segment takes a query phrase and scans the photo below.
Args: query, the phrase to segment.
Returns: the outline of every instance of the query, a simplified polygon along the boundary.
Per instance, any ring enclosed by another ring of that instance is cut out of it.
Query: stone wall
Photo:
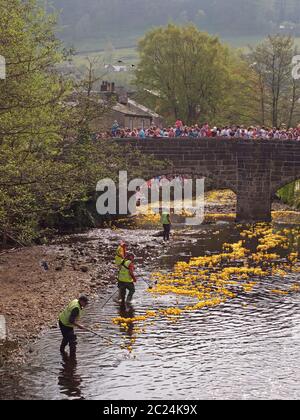
[[[174,139],[157,139],[149,138],[144,140],[134,139],[128,139],[116,140],[120,146],[130,143],[134,147],[139,148],[144,155],[152,155],[157,160],[167,160],[171,163],[166,170],[159,174],[151,170],[151,163],[145,172],[144,179],[149,179],[154,176],[166,174],[187,174],[210,178],[213,182],[216,188],[229,188],[237,194],[237,221],[271,221],[271,201],[276,191],[281,187],[300,178],[300,141],[264,140],[222,139],[209,138],[201,139],[178,138]]]

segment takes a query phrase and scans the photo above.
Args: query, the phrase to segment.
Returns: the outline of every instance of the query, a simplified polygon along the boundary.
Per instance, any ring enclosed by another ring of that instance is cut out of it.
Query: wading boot
[[[69,344],[70,348],[70,359],[74,359],[75,361],[76,357],[76,344],[77,344],[76,340],[76,336],[74,335],[73,339],[71,340]]]
[[[66,353],[65,350],[65,348],[67,344],[68,343],[66,339],[63,339],[61,343],[60,350],[60,351],[62,354]]]

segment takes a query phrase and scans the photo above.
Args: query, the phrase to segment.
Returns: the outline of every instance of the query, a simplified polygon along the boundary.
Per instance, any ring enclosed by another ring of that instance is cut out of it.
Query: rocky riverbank
[[[7,359],[22,361],[26,353],[31,351],[30,344],[36,338],[45,330],[56,326],[57,316],[69,301],[84,293],[91,297],[106,292],[107,288],[116,282],[116,270],[114,266],[114,257],[117,245],[121,238],[127,240],[131,245],[131,250],[140,258],[147,258],[151,250],[157,246],[161,239],[151,237],[156,232],[148,230],[144,232],[103,229],[104,230],[92,230],[85,234],[63,237],[51,245],[30,247],[0,254],[0,276],[1,290],[0,313],[4,315],[6,319],[8,332],[8,341],[0,347],[0,367]],[[142,237],[143,241],[138,240]]]

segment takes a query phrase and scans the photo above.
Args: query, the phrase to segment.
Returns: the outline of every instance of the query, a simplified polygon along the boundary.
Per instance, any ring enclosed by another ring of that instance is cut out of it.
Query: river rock
[[[0,341],[2,340],[6,340],[7,335],[6,322],[4,315],[0,315]]]

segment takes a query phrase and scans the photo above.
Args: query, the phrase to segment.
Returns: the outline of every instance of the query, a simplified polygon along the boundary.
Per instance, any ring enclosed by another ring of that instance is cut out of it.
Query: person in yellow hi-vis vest
[[[118,276],[118,285],[120,298],[123,304],[125,301],[126,295],[126,291],[129,291],[126,301],[129,304],[132,300],[133,295],[135,292],[135,288],[134,284],[137,280],[134,273],[134,254],[127,254],[125,258],[121,264]]]
[[[85,295],[81,295],[78,299],[71,301],[64,310],[59,316],[59,326],[63,337],[60,348],[60,352],[64,354],[65,348],[69,343],[70,351],[70,357],[75,359],[76,355],[76,344],[77,346],[76,336],[74,333],[74,327],[77,327],[81,329],[86,330],[87,329],[77,322],[83,314],[84,309],[88,303],[88,299]]]
[[[119,267],[122,263],[125,258],[126,254],[126,243],[123,241],[121,241],[117,249],[115,259],[115,264]]]
[[[169,212],[165,211],[163,211],[161,217],[161,222],[163,226],[164,231],[163,236],[164,241],[168,240],[168,242],[170,238],[171,224],[170,216]]]

